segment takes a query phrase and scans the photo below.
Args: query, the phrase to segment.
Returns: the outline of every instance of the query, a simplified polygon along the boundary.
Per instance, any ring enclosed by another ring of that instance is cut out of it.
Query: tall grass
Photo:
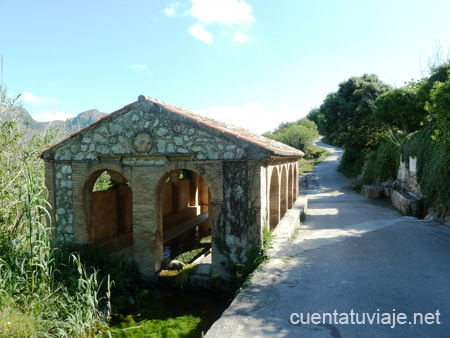
[[[44,175],[43,162],[36,157],[42,150],[57,142],[62,134],[49,128],[43,136],[33,136],[30,141],[24,142],[25,127],[19,125],[18,118],[5,120],[5,114],[9,105],[16,103],[1,90],[0,117],[0,297],[0,337],[91,337],[99,334],[99,329],[103,326],[105,314],[100,309],[100,302],[104,302],[108,307],[109,301],[99,293],[101,282],[96,271],[88,271],[77,255],[68,255],[57,249],[53,241],[55,226],[51,224],[48,211],[47,194],[43,180]],[[71,271],[71,278],[76,280],[66,280],[63,274],[67,269]],[[108,280],[106,288],[109,295],[112,282]]]

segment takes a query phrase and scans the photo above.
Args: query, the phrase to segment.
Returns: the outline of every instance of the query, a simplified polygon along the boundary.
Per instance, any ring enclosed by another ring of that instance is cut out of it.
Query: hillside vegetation
[[[30,136],[29,141],[23,138],[26,128],[21,122],[22,115],[12,115],[11,111],[21,112],[20,108],[13,108],[17,103],[17,98],[8,96],[4,90],[0,90],[1,97],[0,108],[0,293],[0,337],[85,337],[100,336],[110,309],[109,301],[112,283],[108,275],[110,270],[116,268],[120,263],[124,273],[132,274],[132,269],[122,262],[109,261],[105,270],[100,272],[89,265],[84,265],[84,259],[78,254],[72,254],[71,248],[66,246],[56,249],[52,234],[58,231],[57,225],[51,224],[47,208],[47,192],[44,185],[44,173],[43,162],[38,157],[42,150],[58,142],[62,136],[62,129],[47,128],[41,133]],[[120,291],[120,278],[117,283]]]
[[[349,177],[355,178],[358,184],[377,184],[396,180],[401,158],[408,164],[409,157],[417,158],[417,176],[426,210],[432,209],[439,214],[442,221],[450,207],[450,62],[446,62],[430,67],[429,76],[407,83],[403,87],[395,89],[384,83],[375,75],[364,75],[360,77],[353,77],[341,83],[337,92],[329,93],[320,107],[312,110],[307,117],[316,123],[320,134],[325,136],[324,141],[345,149],[339,169]]]
[[[310,170],[316,165],[325,159],[328,155],[328,151],[315,145],[314,141],[319,137],[318,128],[315,122],[306,118],[302,118],[294,122],[283,122],[273,131],[264,133],[264,136],[286,144],[297,149],[302,150],[305,154],[304,158],[300,159],[299,174],[301,174]]]

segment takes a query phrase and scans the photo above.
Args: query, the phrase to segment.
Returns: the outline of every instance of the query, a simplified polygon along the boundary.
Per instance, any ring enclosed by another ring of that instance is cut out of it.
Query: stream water
[[[121,314],[113,317],[110,323],[110,330],[113,337],[149,337],[162,338],[176,337],[193,338],[202,337],[215,321],[220,317],[223,312],[229,305],[232,299],[232,293],[213,291],[198,291],[182,290],[178,291],[170,290],[150,290],[142,288],[140,293],[136,297],[134,304],[130,304],[121,310]]]
[[[198,290],[190,289],[178,290],[162,288],[159,282],[159,289],[154,285],[143,284],[138,286],[138,291],[123,302],[127,304],[120,307],[119,314],[114,315],[109,323],[112,337],[147,337],[162,338],[176,337],[193,338],[202,337],[210,327],[221,315],[231,302],[234,294],[221,290]],[[164,258],[174,259],[182,253],[196,249],[211,247],[210,243],[206,244],[199,241],[204,238],[211,235],[211,231],[206,223],[183,233],[164,243]]]
[[[163,251],[163,258],[169,258],[174,259],[182,253],[193,250],[199,248],[210,247],[212,244],[204,244],[200,243],[201,239],[211,235],[211,230],[207,224],[203,224],[185,232],[179,235],[168,241],[164,242]]]

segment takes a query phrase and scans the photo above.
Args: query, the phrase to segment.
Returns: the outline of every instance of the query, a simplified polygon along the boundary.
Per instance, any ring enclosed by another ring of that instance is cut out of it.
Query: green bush
[[[390,140],[386,140],[380,144],[377,150],[371,152],[368,156],[369,163],[364,171],[361,182],[363,184],[373,184],[383,182],[389,179],[396,179],[400,162],[401,148]]]
[[[314,140],[318,137],[318,132],[303,125],[294,125],[292,126],[281,130],[272,135],[272,138],[278,141],[300,150],[301,150],[306,154],[310,154],[313,148],[313,144]]]
[[[338,170],[348,177],[356,177],[361,174],[362,169],[364,165],[365,157],[365,153],[362,149],[346,147],[344,152]]]
[[[384,93],[375,100],[375,104],[374,119],[386,125],[390,128],[395,130],[401,130],[410,133],[421,128],[427,120],[429,114],[420,104],[416,94],[416,89],[412,85],[408,87],[394,89]]]
[[[273,132],[267,132],[263,134],[264,136],[275,140],[283,143],[290,146],[303,151],[307,157],[313,151],[314,145],[314,141],[318,136],[318,128],[316,123],[306,118],[302,118],[294,122],[284,122],[279,125]]]
[[[430,94],[430,101],[427,105],[428,110],[435,115],[436,121],[434,128],[436,132],[436,140],[443,143],[446,146],[447,150],[450,150],[450,70],[448,70],[448,77],[446,81],[442,82],[438,81],[434,83],[434,86]]]
[[[314,146],[311,147],[311,151],[310,154],[305,158],[310,159],[317,160],[322,157],[326,158],[327,154],[328,156],[328,150],[325,149],[314,145]],[[326,156],[324,156],[325,154]]]
[[[410,156],[417,158],[417,176],[426,209],[432,205],[443,209],[443,211],[450,208],[450,181],[449,150],[441,143],[437,142],[434,138],[434,134],[433,130],[423,130],[408,136],[403,145],[402,153],[403,159],[409,159]]]
[[[314,167],[323,161],[327,158],[329,154],[328,150],[325,149],[317,146],[314,146],[312,152],[308,155],[303,158],[299,159],[299,168],[298,175],[301,175],[312,170]]]

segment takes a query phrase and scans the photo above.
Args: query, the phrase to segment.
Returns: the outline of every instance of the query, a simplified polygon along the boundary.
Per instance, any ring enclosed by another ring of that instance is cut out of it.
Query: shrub
[[[435,115],[436,121],[434,126],[436,133],[436,140],[443,143],[446,146],[447,150],[450,150],[450,71],[449,69],[447,81],[443,82],[438,81],[434,83],[434,86],[430,94],[430,101],[426,108]]]
[[[386,140],[380,144],[377,150],[371,152],[368,156],[369,163],[364,171],[361,182],[363,184],[371,184],[383,182],[389,179],[396,179],[400,162],[401,148],[396,144],[390,140]]]
[[[305,154],[310,154],[313,148],[313,144],[314,140],[318,137],[318,132],[302,125],[294,125],[292,126],[281,130],[272,135],[272,138],[278,141],[286,144],[297,149],[299,149],[305,152]]]
[[[365,153],[362,149],[346,147],[339,166],[338,170],[348,177],[356,177],[361,174],[362,169],[364,165]]]
[[[388,126],[396,131],[398,129],[409,133],[418,130],[423,126],[427,119],[429,114],[420,104],[417,98],[415,89],[411,87],[404,87],[391,90],[379,96],[375,101],[374,119]]]
[[[410,156],[417,158],[417,176],[426,209],[432,205],[445,209],[450,207],[450,180],[449,155],[449,150],[443,144],[438,142],[433,138],[434,132],[431,130],[423,130],[408,136],[404,143],[402,150],[402,157],[407,160]]]

